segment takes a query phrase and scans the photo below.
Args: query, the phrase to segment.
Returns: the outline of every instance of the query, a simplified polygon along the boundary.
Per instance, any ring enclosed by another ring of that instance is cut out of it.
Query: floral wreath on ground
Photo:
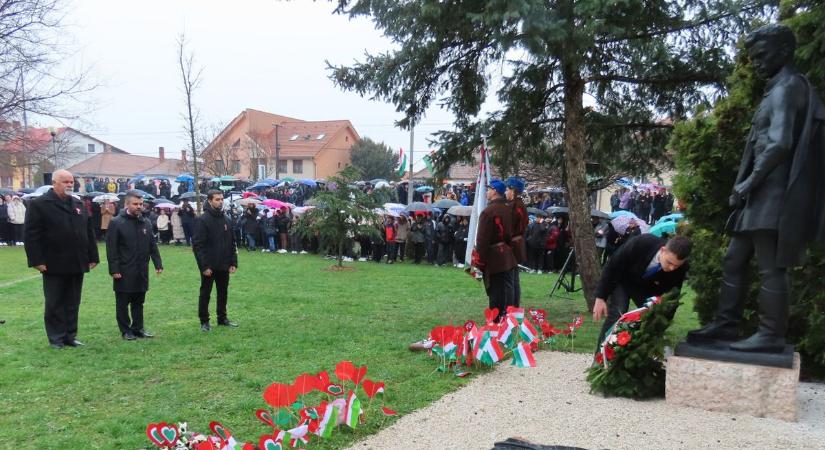
[[[272,383],[263,393],[264,401],[271,407],[257,410],[254,415],[267,427],[267,432],[259,437],[257,444],[237,441],[227,427],[216,421],[209,423],[211,434],[205,434],[189,431],[186,423],[173,424],[162,422],[149,424],[146,429],[147,438],[160,449],[169,450],[282,450],[288,447],[297,448],[306,448],[312,436],[319,438],[328,438],[342,425],[354,429],[363,422],[373,408],[373,401],[380,396],[379,408],[384,418],[398,414],[384,405],[385,386],[383,382],[366,379],[367,366],[356,367],[351,361],[342,361],[336,365],[334,373],[338,382],[332,382],[326,370],[314,375],[305,373],[298,376],[292,384]],[[360,389],[368,399],[365,406],[356,394]]]
[[[639,399],[664,396],[665,386],[664,347],[664,336],[673,319],[676,310],[680,304],[678,289],[659,297],[650,297],[642,307],[625,313],[608,331],[594,358],[594,364],[587,370],[587,380],[591,385],[591,392],[598,392],[608,396],[619,396]]]
[[[564,327],[559,329],[546,320],[548,314],[545,310],[531,307],[526,309],[510,306],[502,319],[497,322],[500,313],[497,308],[487,308],[484,312],[486,323],[482,327],[470,319],[462,326],[447,325],[434,327],[423,344],[429,349],[429,355],[437,355],[439,364],[436,370],[446,373],[451,372],[460,378],[470,374],[468,368],[491,367],[512,356],[511,364],[520,367],[536,367],[533,353],[543,346],[563,346],[562,336],[569,340],[572,349],[577,330],[582,326],[583,319],[580,314]]]

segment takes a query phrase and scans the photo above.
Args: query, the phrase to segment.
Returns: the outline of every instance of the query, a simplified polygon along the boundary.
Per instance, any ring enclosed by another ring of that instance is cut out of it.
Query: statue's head
[[[782,67],[792,62],[796,46],[796,39],[791,29],[785,25],[777,24],[769,24],[761,27],[751,32],[745,37],[744,44],[757,75],[767,80],[777,74]]]

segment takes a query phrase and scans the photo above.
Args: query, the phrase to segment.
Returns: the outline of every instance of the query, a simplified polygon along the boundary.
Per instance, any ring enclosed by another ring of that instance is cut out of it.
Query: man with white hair
[[[44,323],[51,348],[62,349],[67,345],[73,347],[85,345],[76,339],[78,328],[78,318],[84,274],[97,265],[99,260],[93,225],[82,202],[72,196],[74,189],[74,179],[71,173],[65,170],[58,170],[53,173],[53,188],[32,202],[26,212],[25,245],[29,266],[42,273],[45,302]]]

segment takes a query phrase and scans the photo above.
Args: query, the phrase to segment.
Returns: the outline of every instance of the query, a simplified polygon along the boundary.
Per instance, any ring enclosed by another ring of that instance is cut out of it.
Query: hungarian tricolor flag
[[[487,365],[492,365],[503,358],[503,352],[497,341],[491,338],[489,334],[485,333],[480,342],[477,348],[476,357],[477,360]]]
[[[361,404],[354,392],[355,391],[350,391],[347,400],[345,418],[345,424],[354,429],[358,426],[359,417],[362,413]]]
[[[524,342],[520,342],[514,350],[513,355],[513,359],[511,364],[521,368],[535,367],[535,360],[531,351],[528,344]]]
[[[399,177],[403,176],[406,171],[407,167],[407,156],[403,149],[404,148],[401,148],[399,154],[399,160],[398,175]]]
[[[324,438],[329,438],[336,425],[336,423],[339,413],[338,407],[332,403],[327,403],[324,409],[324,413],[319,423],[318,428],[315,434]]]
[[[539,334],[535,328],[529,320],[524,320],[521,325],[519,331],[522,340],[528,343],[531,343],[538,339]]]
[[[523,322],[524,314],[524,309],[519,307],[509,306],[508,306],[506,311],[508,315],[511,315],[516,318],[519,323]]]
[[[509,314],[501,324],[498,330],[498,341],[506,346],[506,347],[510,348],[514,345],[515,341],[515,337],[518,329],[518,324],[517,319],[510,315]]]

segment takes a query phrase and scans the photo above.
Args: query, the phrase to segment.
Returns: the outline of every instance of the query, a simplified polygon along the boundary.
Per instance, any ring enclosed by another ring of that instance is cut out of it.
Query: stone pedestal
[[[797,393],[799,381],[800,361],[799,353],[794,353],[792,369],[718,361],[681,356],[672,356],[668,358],[666,366],[666,402],[670,404],[700,408],[711,411],[739,414],[779,419],[787,421],[797,421]]]

